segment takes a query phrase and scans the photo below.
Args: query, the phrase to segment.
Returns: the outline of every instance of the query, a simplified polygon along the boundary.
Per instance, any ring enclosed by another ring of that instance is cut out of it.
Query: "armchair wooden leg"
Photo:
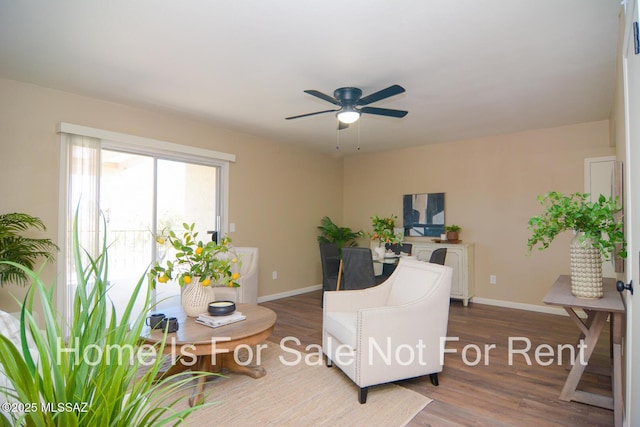
[[[438,378],[438,374],[436,373],[432,373],[434,374],[430,374],[430,379],[432,383],[434,386],[438,386],[439,384]]]
[[[368,387],[362,387],[364,388],[359,388],[359,390],[358,399],[360,404],[365,404],[366,402],[368,390]]]

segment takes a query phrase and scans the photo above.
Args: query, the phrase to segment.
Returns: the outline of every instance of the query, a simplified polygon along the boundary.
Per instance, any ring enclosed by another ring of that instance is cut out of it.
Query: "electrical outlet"
[[[275,280],[277,279],[278,275],[277,271],[273,271],[272,274],[272,279]]]
[[[497,279],[495,275],[490,275],[490,284],[495,285],[497,283]]]

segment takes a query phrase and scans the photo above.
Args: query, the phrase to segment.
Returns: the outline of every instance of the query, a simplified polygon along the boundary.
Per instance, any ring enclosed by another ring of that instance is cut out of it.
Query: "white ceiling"
[[[404,86],[407,92],[371,105],[410,111],[404,119],[367,115],[347,130],[340,131],[340,154],[353,154],[359,144],[362,152],[426,144],[606,119],[609,115],[614,91],[619,0],[247,0],[225,1],[203,0],[0,0],[0,77],[127,104],[177,112],[250,133],[335,154],[338,133],[333,112],[286,122],[285,117],[333,108],[331,104],[302,92],[310,88],[332,95],[334,89],[345,86],[358,86],[366,95],[396,83]]]

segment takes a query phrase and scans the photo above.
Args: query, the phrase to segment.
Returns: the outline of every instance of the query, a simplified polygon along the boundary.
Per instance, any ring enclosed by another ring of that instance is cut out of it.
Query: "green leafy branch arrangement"
[[[572,230],[578,232],[584,232],[585,238],[590,239],[593,246],[601,252],[605,260],[609,260],[612,253],[624,259],[627,255],[622,218],[615,215],[622,210],[617,199],[610,198],[600,195],[596,202],[589,202],[589,193],[576,193],[565,195],[553,191],[537,197],[540,204],[547,206],[541,215],[532,217],[528,222],[532,234],[527,243],[529,251],[539,244],[539,250],[545,250],[556,236],[563,231]]]

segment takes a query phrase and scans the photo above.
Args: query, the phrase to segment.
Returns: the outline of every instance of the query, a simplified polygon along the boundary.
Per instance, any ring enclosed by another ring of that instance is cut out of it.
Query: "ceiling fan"
[[[359,119],[361,114],[372,114],[392,117],[401,118],[407,115],[409,111],[372,107],[367,106],[370,104],[396,95],[406,91],[401,85],[393,85],[387,88],[363,97],[361,89],[353,87],[345,87],[336,89],[332,97],[316,90],[305,90],[304,92],[336,105],[341,108],[320,111],[289,117],[285,120],[295,119],[320,114],[331,112],[335,112],[339,121],[339,125],[338,129],[344,129]]]

